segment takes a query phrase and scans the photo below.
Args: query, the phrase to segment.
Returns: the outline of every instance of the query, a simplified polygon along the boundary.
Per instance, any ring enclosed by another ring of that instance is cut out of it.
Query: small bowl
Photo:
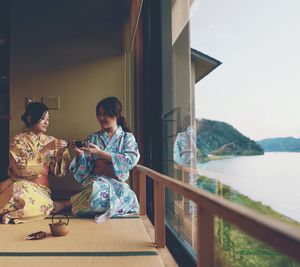
[[[53,236],[64,236],[68,234],[69,232],[69,216],[65,214],[54,214],[52,217],[52,224],[49,224],[50,228],[50,230]],[[64,215],[66,217],[67,221],[68,222],[63,222],[62,219],[58,219],[60,220],[56,222],[54,222],[54,217],[57,215]]]

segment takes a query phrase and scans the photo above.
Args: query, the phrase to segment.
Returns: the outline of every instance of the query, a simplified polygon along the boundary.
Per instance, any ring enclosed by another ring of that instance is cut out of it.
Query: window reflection
[[[274,193],[274,200],[280,208],[289,199],[287,195],[299,196],[295,186],[299,179],[293,179],[299,172],[290,173],[299,162],[299,156],[295,153],[287,160],[275,153],[262,157],[263,152],[243,129],[250,129],[250,132],[269,130],[265,125],[278,126],[282,132],[286,128],[272,122],[272,117],[268,111],[276,106],[272,101],[277,95],[278,107],[273,113],[280,112],[275,121],[282,120],[283,125],[292,117],[294,126],[298,122],[289,107],[296,107],[290,95],[297,95],[292,90],[297,85],[295,60],[299,55],[292,45],[286,56],[280,58],[276,56],[281,50],[276,44],[284,44],[288,38],[273,42],[272,46],[262,41],[265,36],[268,40],[280,38],[276,31],[268,31],[278,23],[277,18],[290,13],[290,20],[285,23],[293,22],[299,26],[299,18],[284,1],[275,1],[271,13],[266,12],[270,5],[257,0],[243,2],[235,0],[225,5],[217,0],[211,1],[195,0],[194,17],[182,19],[176,16],[180,13],[172,13],[173,27],[177,26],[173,41],[173,91],[164,101],[168,101],[168,108],[165,114],[170,114],[164,125],[164,136],[167,141],[164,157],[166,161],[164,171],[171,177],[255,210],[287,223],[299,226],[299,223],[284,215],[288,208],[281,214],[273,210],[268,204],[272,199],[266,196]],[[215,223],[216,266],[298,266],[286,257],[276,252],[244,234],[224,220],[216,218]],[[195,255],[196,243],[196,210],[194,204],[180,195],[167,191],[167,223],[190,252]],[[268,27],[267,35],[261,32],[262,24],[251,20],[252,16],[258,16]],[[293,27],[288,27],[283,31],[283,36],[295,37]],[[290,179],[284,184],[286,197],[277,197],[284,193],[282,189],[283,179]],[[269,173],[266,165],[272,158],[272,165]],[[280,69],[280,73],[274,76],[270,70]],[[280,62],[285,64],[287,71],[282,72]],[[284,112],[290,112],[289,116],[284,117],[281,107],[285,108]],[[179,5],[179,1],[174,0],[173,8]],[[295,6],[300,5],[293,1],[288,1]],[[264,20],[267,13],[271,20]],[[274,182],[274,177],[278,177],[278,183]],[[207,127],[210,131],[205,131],[202,127]],[[259,198],[252,196],[261,193]],[[275,83],[280,78],[286,79]],[[284,63],[289,59],[289,64]],[[260,122],[264,119],[264,125]],[[193,34],[198,35],[195,39]],[[293,206],[287,205],[289,209]]]
[[[194,122],[192,126],[190,123],[190,117],[188,114],[183,120],[183,127],[184,131],[180,132],[177,134],[174,146],[174,152],[173,150],[174,156],[174,161],[179,165],[186,166],[190,166],[193,165],[194,167],[197,160],[197,154],[196,133],[195,124]]]

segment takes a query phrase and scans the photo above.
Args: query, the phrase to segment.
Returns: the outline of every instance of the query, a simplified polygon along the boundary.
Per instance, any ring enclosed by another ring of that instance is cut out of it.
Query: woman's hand
[[[102,159],[104,159],[111,162],[112,160],[111,153],[108,152],[103,150],[96,145],[92,143],[88,143],[88,145],[83,147],[82,150],[87,153],[92,155],[96,155],[100,157]]]
[[[101,153],[104,151],[100,149],[97,145],[90,143],[89,143],[87,147],[83,147],[82,150],[89,154],[101,156]]]
[[[69,143],[70,148],[74,151],[76,158],[79,158],[84,152],[82,149],[78,148],[75,144],[75,140],[71,141]]]
[[[50,151],[53,150],[57,150],[63,153],[64,149],[66,148],[68,143],[64,140],[54,139],[42,148],[40,152],[44,155]]]

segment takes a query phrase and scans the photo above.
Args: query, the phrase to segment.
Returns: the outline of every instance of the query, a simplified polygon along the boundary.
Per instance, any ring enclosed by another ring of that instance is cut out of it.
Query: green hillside
[[[300,138],[288,137],[283,137],[281,138],[270,138],[257,141],[257,143],[261,145],[266,152],[300,152]]]
[[[203,155],[211,154],[220,156],[231,155],[261,155],[265,153],[262,147],[254,141],[247,137],[242,134],[231,125],[221,121],[218,121],[203,119],[196,121],[197,141],[197,146]]]

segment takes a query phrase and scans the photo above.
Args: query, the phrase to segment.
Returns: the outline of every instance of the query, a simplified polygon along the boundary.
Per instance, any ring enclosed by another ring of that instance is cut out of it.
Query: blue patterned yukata
[[[110,139],[108,135],[104,130],[92,134],[85,140],[96,145],[101,149],[107,152],[111,153],[112,160],[111,165],[113,171],[117,179],[104,175],[95,174],[92,171],[95,166],[95,160],[102,159],[98,156],[85,153],[78,159],[74,158],[70,165],[70,171],[72,171],[76,180],[84,185],[83,191],[71,197],[72,207],[72,214],[79,216],[95,216],[96,222],[100,223],[105,221],[109,218],[113,216],[133,215],[139,213],[139,206],[137,198],[135,194],[130,188],[126,181],[129,177],[129,172],[137,163],[140,157],[137,144],[133,134],[124,131],[120,125]]]
[[[185,166],[190,167],[192,163],[196,161],[197,146],[196,143],[196,132],[192,127],[188,126],[187,130],[184,132],[178,133],[174,144],[173,158],[174,160],[177,164]]]
[[[178,133],[174,144],[173,157],[175,163],[179,165],[191,168],[196,168],[197,154],[196,131],[189,125],[185,132]],[[197,187],[197,177],[198,175],[191,172],[188,175],[188,181],[183,180],[183,182],[187,182],[191,185]],[[190,200],[185,199],[183,201],[188,203],[189,210],[189,214],[195,214],[195,204]]]

